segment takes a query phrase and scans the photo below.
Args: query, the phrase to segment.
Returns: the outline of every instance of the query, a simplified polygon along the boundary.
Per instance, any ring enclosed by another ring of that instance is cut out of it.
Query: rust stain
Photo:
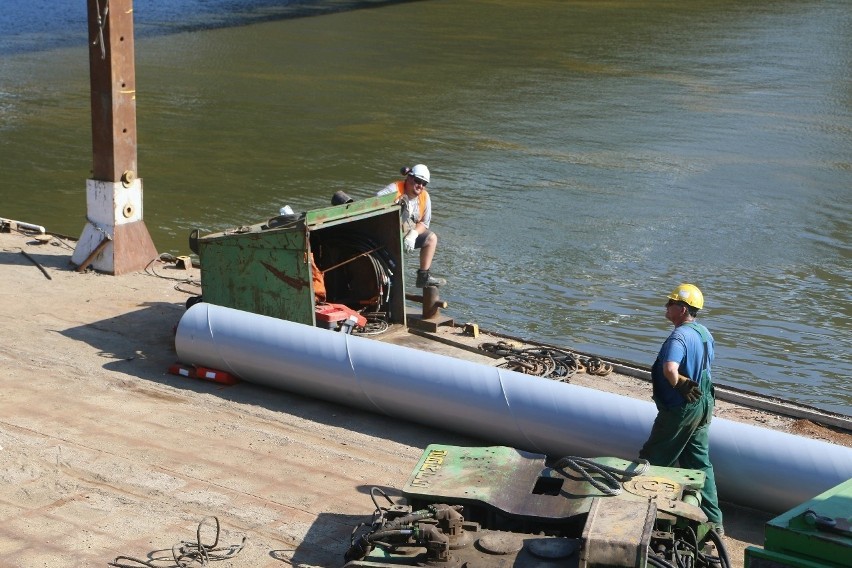
[[[279,279],[286,283],[297,290],[300,290],[308,284],[304,281],[297,278],[290,277],[265,261],[261,261],[261,264],[274,275]]]

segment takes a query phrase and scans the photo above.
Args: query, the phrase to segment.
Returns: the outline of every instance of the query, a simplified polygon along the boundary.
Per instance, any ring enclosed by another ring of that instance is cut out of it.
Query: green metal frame
[[[391,194],[355,201],[347,204],[332,206],[305,212],[305,225],[311,230],[344,222],[348,219],[384,214],[387,210],[392,209],[398,212],[398,208],[395,202],[396,196]]]
[[[745,552],[745,568],[847,568],[852,566],[852,533],[848,532],[852,520],[852,478],[827,491],[773,519],[766,524],[764,548],[748,547]],[[822,529],[808,518],[808,510],[826,519],[836,520],[838,532]]]

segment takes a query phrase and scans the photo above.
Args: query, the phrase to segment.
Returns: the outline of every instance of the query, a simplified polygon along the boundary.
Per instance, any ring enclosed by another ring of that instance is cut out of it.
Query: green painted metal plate
[[[593,499],[606,495],[577,472],[565,468],[557,470],[546,466],[546,456],[501,446],[468,448],[435,444],[428,447],[403,488],[403,496],[416,503],[474,504],[498,510],[512,516],[543,519],[566,519],[589,511]],[[658,509],[698,520],[706,520],[695,502],[691,504],[682,500],[684,493],[698,493],[703,486],[705,474],[694,470],[650,466],[643,474],[623,481],[618,498],[637,501],[658,500]],[[610,457],[593,458],[595,463],[620,470],[636,471],[637,463]],[[597,480],[601,475],[593,474]]]
[[[307,240],[304,230],[270,230],[234,233],[218,238],[204,238],[199,240],[203,296],[205,301],[214,304],[311,325],[314,321],[312,284],[307,255]]]
[[[790,566],[807,565],[814,562],[816,566],[847,568],[852,565],[852,533],[849,529],[852,525],[852,478],[829,490],[769,521],[766,526],[764,548],[768,551],[791,559]],[[821,517],[833,521],[836,531],[828,530],[813,522],[807,515],[808,510]],[[796,559],[797,564],[792,563],[792,559]]]
[[[327,207],[306,212],[305,223],[310,230],[339,223],[353,217],[361,217],[384,214],[388,209],[398,210],[398,206],[394,204],[396,194],[391,194],[354,201],[348,204]]]

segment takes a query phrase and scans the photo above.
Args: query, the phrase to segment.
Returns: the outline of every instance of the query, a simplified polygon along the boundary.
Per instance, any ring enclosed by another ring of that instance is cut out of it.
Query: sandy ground
[[[0,556],[5,567],[104,566],[121,554],[147,560],[148,554],[171,556],[170,548],[180,540],[195,541],[198,526],[205,517],[216,516],[221,525],[220,545],[238,544],[247,535],[245,550],[218,566],[340,566],[352,528],[373,512],[368,489],[374,485],[390,488],[401,486],[429,442],[472,443],[458,437],[243,383],[229,387],[166,373],[175,360],[172,330],[181,317],[188,294],[175,289],[197,290],[182,279],[198,280],[198,274],[157,266],[146,272],[118,277],[75,272],[69,264],[71,250],[53,243],[36,245],[31,238],[0,234],[0,311],[4,333],[0,348],[0,448]],[[48,280],[21,250],[42,265],[52,279]]]
[[[233,558],[214,565],[226,567],[341,566],[352,528],[371,514],[370,486],[389,490],[402,486],[427,444],[484,445],[476,440],[245,383],[229,386],[171,375],[166,371],[175,360],[172,331],[182,315],[186,298],[197,292],[198,273],[155,262],[146,271],[119,277],[76,272],[69,263],[73,245],[54,238],[46,244],[21,234],[0,234],[0,378],[0,565],[24,567],[103,566],[120,556],[171,558],[171,547],[181,541],[194,541],[201,520],[215,515],[220,524],[219,546],[237,545],[247,536],[245,548]],[[728,548],[735,566],[741,566],[744,545],[762,542],[762,525],[770,515],[725,505]],[[208,520],[202,531],[205,543],[213,542],[214,527]]]

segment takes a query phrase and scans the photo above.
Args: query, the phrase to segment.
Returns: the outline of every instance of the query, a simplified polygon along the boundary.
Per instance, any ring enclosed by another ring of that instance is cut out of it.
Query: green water
[[[668,330],[662,299],[681,280],[699,284],[708,303],[702,319],[718,340],[714,380],[850,414],[852,403],[850,226],[852,222],[852,88],[852,12],[848,1],[673,2],[481,1],[429,0],[321,16],[137,39],[139,174],[144,180],[146,223],[159,250],[186,254],[189,230],[213,231],[266,219],[287,203],[298,211],[325,205],[336,189],[364,198],[394,179],[401,165],[424,162],[432,169],[433,227],[441,239],[433,271],[451,281],[443,296],[457,321],[476,321],[483,327],[649,365]],[[85,182],[91,166],[87,53],[84,46],[5,56],[0,61],[0,216],[41,224],[55,232],[78,236],[85,222]]]

